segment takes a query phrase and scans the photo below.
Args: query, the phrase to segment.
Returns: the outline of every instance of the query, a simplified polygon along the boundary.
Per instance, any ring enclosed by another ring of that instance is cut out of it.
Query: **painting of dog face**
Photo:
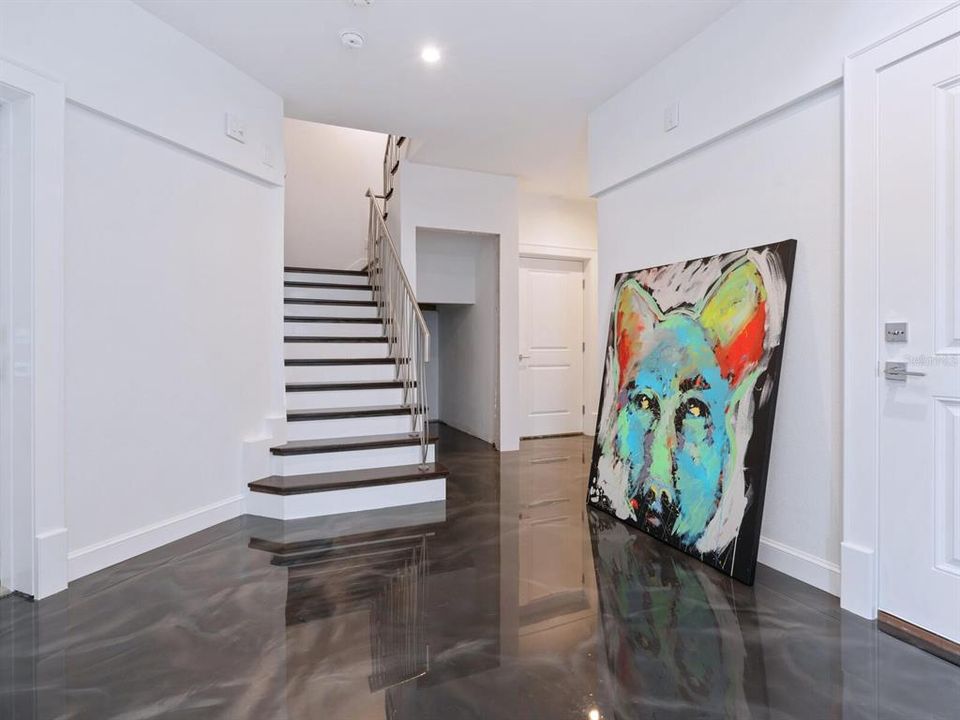
[[[796,243],[789,241],[619,275],[616,282],[587,502],[748,584],[753,584],[785,326]]]

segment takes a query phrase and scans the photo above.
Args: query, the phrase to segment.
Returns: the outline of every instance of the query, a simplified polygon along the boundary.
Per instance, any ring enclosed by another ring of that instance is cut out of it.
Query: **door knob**
[[[519,356],[519,360],[522,361],[531,357],[530,355],[520,354]]]
[[[904,362],[887,361],[884,366],[884,377],[889,380],[905,382],[908,376],[921,377],[926,375],[926,373],[907,370],[907,364]]]

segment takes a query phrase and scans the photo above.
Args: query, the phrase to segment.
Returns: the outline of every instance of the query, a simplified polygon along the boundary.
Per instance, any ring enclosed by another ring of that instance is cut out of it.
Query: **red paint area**
[[[734,339],[725,346],[718,345],[713,349],[722,375],[734,386],[742,379],[743,375],[758,363],[762,355],[766,321],[766,303],[761,301],[758,305],[753,317],[748,321]]]
[[[617,310],[616,325],[616,347],[619,370],[619,390],[622,390],[629,378],[627,372],[630,366],[632,359],[636,356],[641,336],[647,328],[643,320],[642,314],[633,310],[626,309],[622,306]]]

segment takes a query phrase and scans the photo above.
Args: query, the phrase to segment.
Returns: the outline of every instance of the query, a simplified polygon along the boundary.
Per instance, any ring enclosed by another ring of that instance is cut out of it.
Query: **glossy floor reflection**
[[[763,567],[753,589],[741,585],[600,513],[583,509],[590,442],[586,437],[525,441],[520,452],[501,455],[469,437],[442,427],[439,457],[452,471],[446,503],[289,523],[242,517],[73,583],[69,591],[36,605],[10,597],[0,601],[0,715],[4,720],[187,718],[325,720],[586,719],[596,709],[602,718],[944,718],[960,718],[960,669],[876,631],[873,624],[841,612],[835,599]]]

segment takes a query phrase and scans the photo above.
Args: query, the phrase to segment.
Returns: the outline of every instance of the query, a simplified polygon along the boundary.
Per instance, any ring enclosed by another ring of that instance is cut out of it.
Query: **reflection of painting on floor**
[[[789,293],[796,243],[790,241],[618,275],[610,326],[588,502],[744,582],[753,583]]]
[[[614,718],[654,717],[689,717],[689,705],[710,709],[720,717],[753,717],[745,691],[749,685],[752,696],[765,690],[763,654],[756,648],[748,653],[730,582],[600,513],[590,512],[589,518],[600,597],[603,639],[614,690],[611,698],[616,710]],[[750,613],[747,621],[756,621],[756,613]],[[748,628],[752,637],[757,631],[755,625]]]

